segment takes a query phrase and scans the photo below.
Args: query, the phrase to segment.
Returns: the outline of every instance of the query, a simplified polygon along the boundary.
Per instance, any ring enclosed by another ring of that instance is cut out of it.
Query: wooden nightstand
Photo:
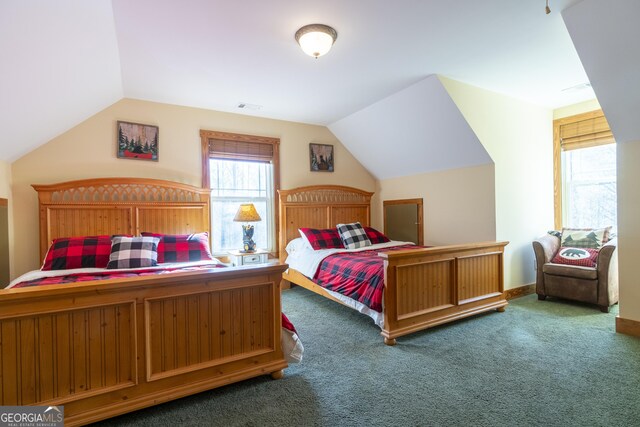
[[[259,249],[255,251],[250,253],[246,253],[236,250],[229,251],[229,256],[230,260],[234,266],[251,265],[266,263],[268,260],[268,252],[263,250]]]

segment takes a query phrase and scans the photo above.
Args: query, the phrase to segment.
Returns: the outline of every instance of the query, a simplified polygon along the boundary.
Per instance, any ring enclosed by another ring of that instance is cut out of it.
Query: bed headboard
[[[339,223],[346,223],[359,221],[362,225],[370,226],[371,197],[373,193],[350,187],[330,185],[300,187],[288,190],[279,190],[280,228],[279,257],[283,262],[287,255],[285,249],[286,245],[292,240],[300,236],[298,231],[299,227],[320,228],[333,228]]]
[[[171,234],[186,234],[210,230],[210,190],[170,181],[138,178],[101,178],[66,182],[48,185],[32,185],[38,193],[40,223],[40,260],[42,261],[51,242],[54,238],[93,235],[122,234],[138,235],[144,231]]]

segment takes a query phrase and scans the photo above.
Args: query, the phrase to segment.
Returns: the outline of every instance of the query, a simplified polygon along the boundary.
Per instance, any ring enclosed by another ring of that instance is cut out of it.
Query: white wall
[[[552,125],[553,115],[551,110],[530,104],[492,92],[441,77],[443,84],[495,163],[495,193],[496,239],[511,241],[505,251],[505,289],[516,287],[535,282],[534,257],[531,241],[553,227],[553,184]]]
[[[553,110],[553,119],[556,120],[580,114],[597,110],[601,109],[600,105],[596,98],[591,100],[586,101],[576,104],[570,105]]]
[[[372,218],[374,226],[382,230],[383,222],[383,200],[423,198],[424,245],[442,245],[496,240],[494,164],[420,174],[407,177],[395,178],[379,181],[374,200]]]
[[[636,141],[617,144],[617,171],[618,215],[618,236],[620,295],[620,317],[640,322],[640,274],[638,270],[638,261],[640,254],[640,218],[638,214],[640,210],[640,138]]]
[[[377,179],[381,180],[430,172],[491,164],[490,157],[450,97],[437,76],[433,75],[329,125],[329,128],[341,141]]]
[[[14,227],[15,234],[21,237],[14,243],[14,276],[39,267],[38,214],[37,195],[30,184],[47,184],[71,180],[102,177],[140,177],[164,179],[200,186],[202,168],[200,130],[204,129],[280,138],[281,188],[286,189],[305,185],[336,184],[349,185],[369,191],[375,191],[376,181],[325,127],[248,116],[187,107],[128,99],[123,99],[12,163]],[[116,120],[159,125],[159,160],[155,162],[121,159],[116,158]],[[309,162],[309,142],[333,144],[335,153],[335,173],[311,172]]]

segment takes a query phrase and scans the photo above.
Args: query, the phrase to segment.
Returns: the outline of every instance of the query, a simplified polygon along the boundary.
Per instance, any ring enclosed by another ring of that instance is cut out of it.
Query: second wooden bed
[[[394,345],[398,337],[490,310],[503,311],[507,303],[503,290],[503,253],[507,242],[483,242],[381,253],[385,267],[383,303],[384,311],[384,326],[381,333],[387,345]],[[300,237],[298,228],[333,228],[339,223],[359,222],[363,225],[369,225],[372,193],[349,187],[328,185],[303,187],[279,191],[280,223],[279,253],[282,261],[286,259],[286,246],[291,240]],[[340,302],[324,289],[296,270],[289,268],[283,275],[283,279],[331,299]]]

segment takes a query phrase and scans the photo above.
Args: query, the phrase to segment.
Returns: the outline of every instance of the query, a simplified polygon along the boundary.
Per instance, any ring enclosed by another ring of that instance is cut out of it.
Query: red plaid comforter
[[[104,272],[76,273],[67,275],[50,277],[45,277],[19,283],[13,286],[13,288],[18,288],[38,286],[64,284],[89,281],[100,280],[123,278],[127,278],[144,276],[165,274],[175,272],[199,271],[206,270],[213,268],[219,268],[226,267],[222,264],[213,263],[211,264],[186,267],[177,267],[161,269],[138,269],[134,272],[122,271],[113,271],[105,270]]]
[[[371,309],[381,313],[384,284],[384,259],[378,256],[378,253],[391,251],[422,248],[424,246],[406,245],[400,245],[377,250],[371,250],[348,253],[340,253],[327,256],[321,263],[313,279],[315,283],[329,290],[339,293],[362,303]]]

